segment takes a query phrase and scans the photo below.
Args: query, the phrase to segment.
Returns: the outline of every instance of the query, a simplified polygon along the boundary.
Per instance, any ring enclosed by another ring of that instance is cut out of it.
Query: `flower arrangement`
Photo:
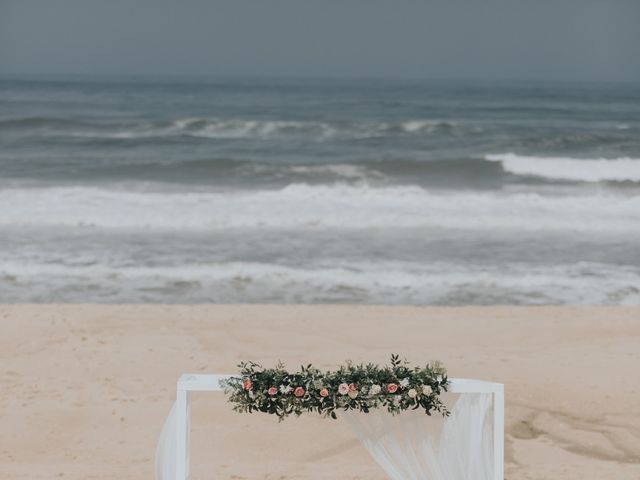
[[[438,362],[422,367],[410,367],[407,361],[401,361],[397,355],[392,355],[390,365],[381,367],[370,363],[357,365],[349,362],[335,371],[322,372],[311,365],[304,366],[297,372],[288,372],[281,362],[275,368],[267,369],[253,362],[243,362],[239,364],[240,376],[231,378],[224,382],[229,401],[235,404],[234,410],[242,413],[262,412],[276,415],[282,420],[292,414],[298,416],[305,412],[316,412],[326,417],[337,418],[336,410],[357,410],[366,413],[375,408],[385,408],[394,415],[408,409],[423,409],[428,416],[434,411],[448,417],[449,411],[439,398],[440,393],[447,390],[448,381],[444,367]]]

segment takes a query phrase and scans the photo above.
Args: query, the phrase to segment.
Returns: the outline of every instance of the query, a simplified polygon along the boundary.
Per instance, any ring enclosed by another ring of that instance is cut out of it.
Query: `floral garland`
[[[326,417],[337,418],[336,410],[356,410],[366,413],[375,408],[385,408],[394,415],[408,409],[423,409],[428,416],[433,410],[448,417],[449,411],[439,398],[440,393],[447,390],[448,381],[444,367],[438,362],[422,367],[410,367],[407,361],[401,361],[397,355],[392,355],[390,365],[381,367],[373,364],[357,365],[350,362],[335,371],[322,372],[311,365],[301,367],[300,372],[288,372],[282,363],[271,369],[265,369],[252,361],[239,363],[240,375],[224,381],[225,391],[230,402],[235,404],[234,410],[243,413],[261,412],[277,415],[281,420],[292,414],[298,416],[305,412],[316,412]]]

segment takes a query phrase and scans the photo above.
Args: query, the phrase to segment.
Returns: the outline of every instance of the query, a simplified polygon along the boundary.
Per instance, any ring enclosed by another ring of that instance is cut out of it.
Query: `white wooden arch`
[[[175,452],[176,480],[188,480],[188,445],[190,432],[188,428],[190,424],[190,392],[211,392],[222,391],[221,381],[237,375],[211,374],[183,374],[177,382],[176,413],[176,448]],[[468,393],[491,393],[493,398],[493,447],[495,480],[504,480],[504,384],[471,379],[449,379],[448,392],[461,394]]]

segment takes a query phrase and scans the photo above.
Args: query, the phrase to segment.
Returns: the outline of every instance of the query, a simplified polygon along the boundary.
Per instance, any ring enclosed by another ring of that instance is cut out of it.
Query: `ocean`
[[[199,303],[338,303],[455,305],[478,304],[640,304],[640,86],[628,84],[568,84],[399,80],[146,78],[6,77],[0,78],[0,302]]]

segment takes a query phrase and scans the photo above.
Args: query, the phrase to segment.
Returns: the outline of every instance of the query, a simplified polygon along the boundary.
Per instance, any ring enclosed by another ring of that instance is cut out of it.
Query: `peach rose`
[[[243,382],[243,386],[244,390],[249,391],[251,391],[253,388],[253,382],[249,379],[245,379]]]
[[[391,383],[387,385],[387,389],[389,393],[395,393],[398,389],[398,385],[394,383]]]
[[[352,392],[357,391],[357,387],[355,383],[352,383],[348,385],[349,392]]]
[[[322,388],[319,393],[321,397],[326,397],[330,394],[329,393],[327,388]]]
[[[278,391],[279,390],[275,387],[270,387],[268,390],[268,394],[272,396],[276,395]]]
[[[304,396],[305,392],[304,388],[299,386],[300,387],[296,387],[294,391],[294,395],[297,397],[301,397]]]

